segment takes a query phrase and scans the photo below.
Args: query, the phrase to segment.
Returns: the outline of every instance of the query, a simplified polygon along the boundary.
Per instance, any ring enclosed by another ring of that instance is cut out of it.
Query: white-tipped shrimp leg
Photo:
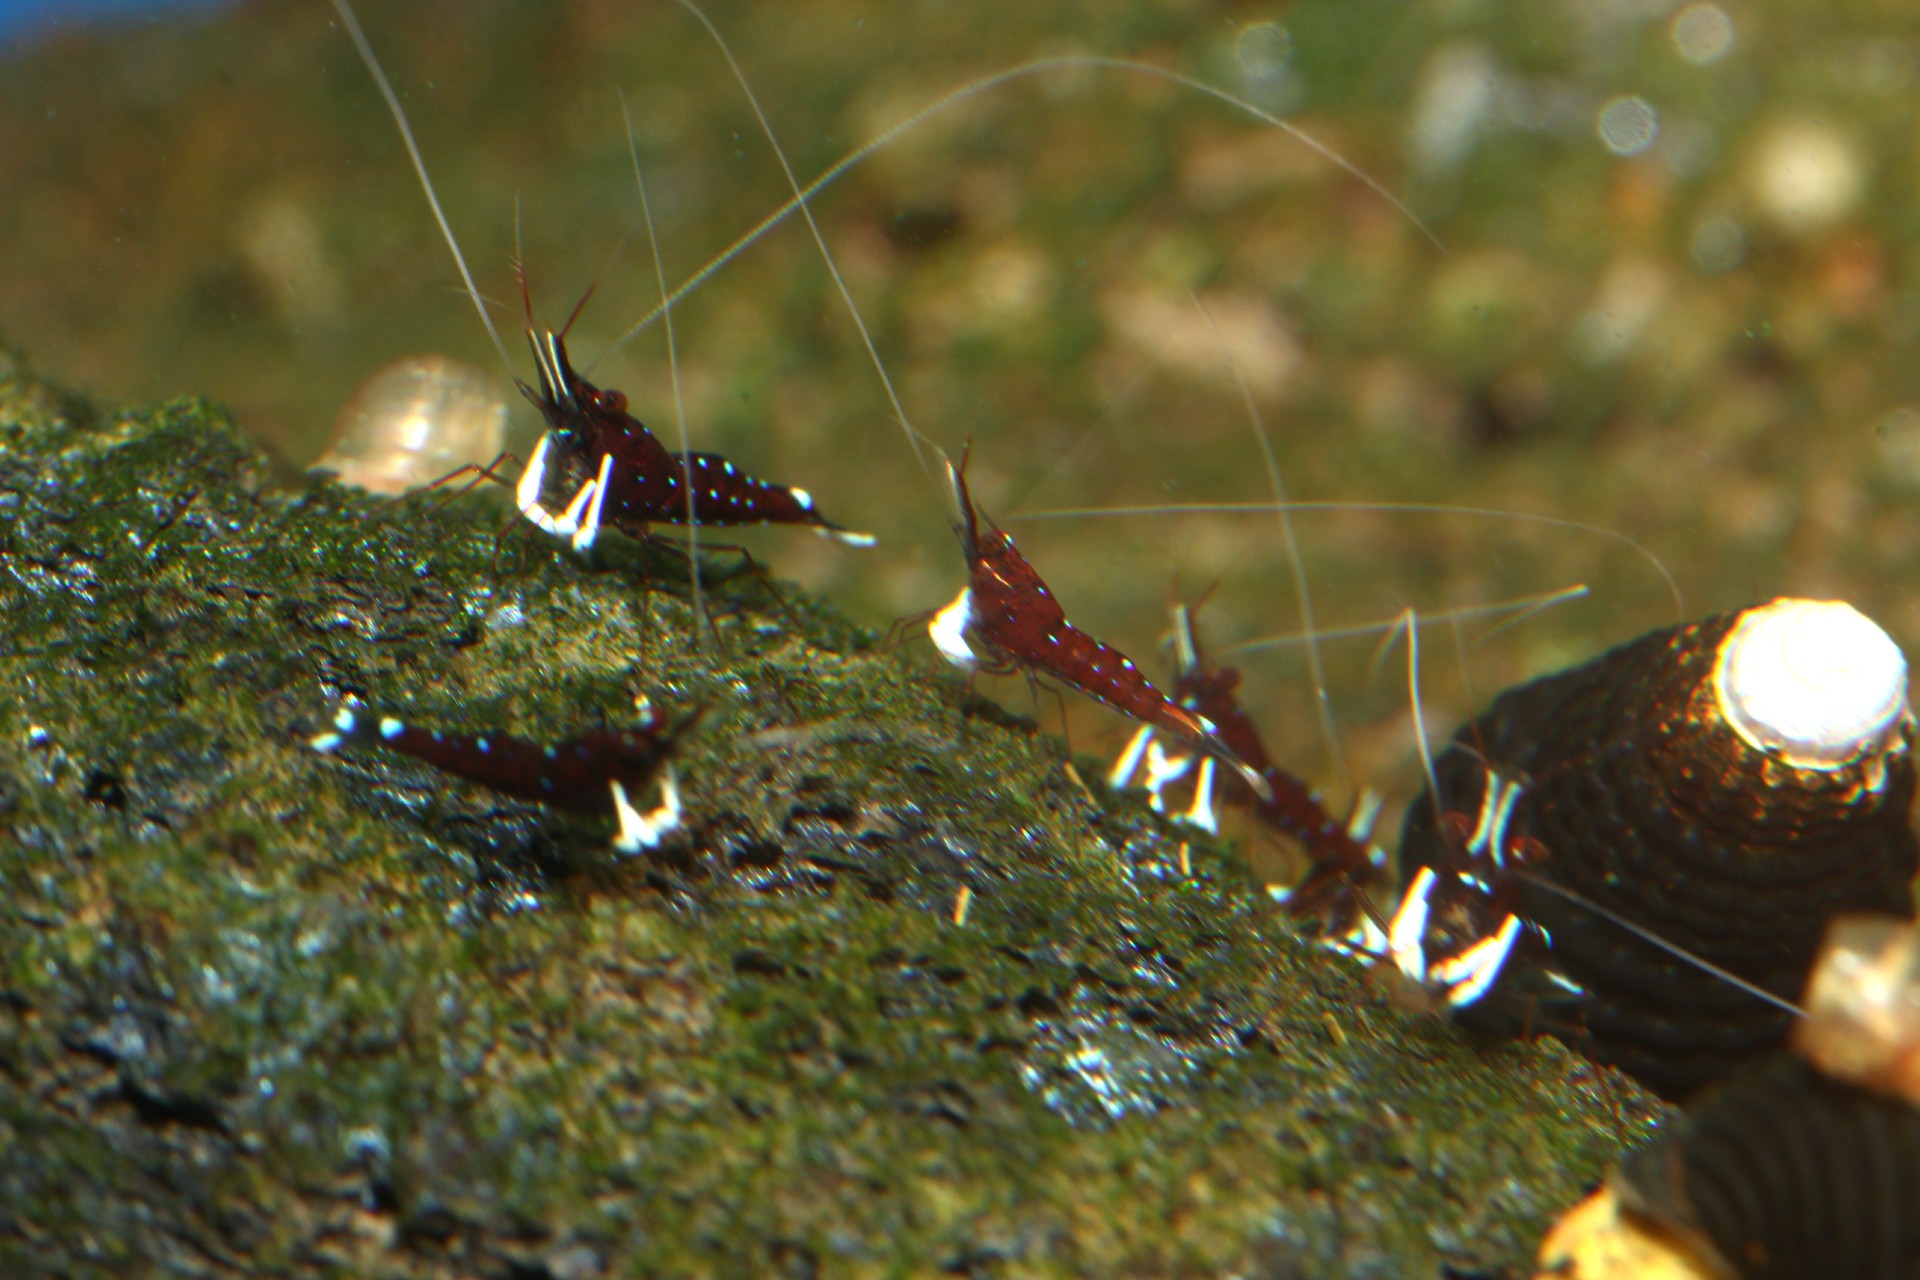
[[[580,527],[581,515],[597,494],[597,480],[588,480],[574,495],[563,512],[556,516],[541,503],[541,495],[544,488],[546,463],[553,433],[543,433],[529,458],[516,485],[516,505],[521,514],[545,532],[558,536],[575,535]]]
[[[1140,767],[1148,745],[1154,738],[1154,729],[1148,725],[1141,725],[1135,732],[1109,772],[1108,785],[1111,790],[1121,790],[1127,787]]]
[[[1125,789],[1144,770],[1142,785],[1149,791],[1150,807],[1156,812],[1165,812],[1164,789],[1188,773],[1194,762],[1194,756],[1170,754],[1161,747],[1151,726],[1143,725],[1137,730],[1109,772],[1108,785],[1115,790]],[[1212,834],[1218,834],[1218,823],[1214,800],[1216,762],[1212,757],[1203,755],[1200,759],[1199,772],[1192,801],[1187,811],[1174,816],[1175,821],[1198,827]]]
[[[1430,867],[1421,866],[1408,885],[1401,902],[1391,919],[1388,928],[1388,956],[1399,971],[1414,983],[1424,986],[1427,979],[1424,939],[1430,914],[1430,896],[1437,878]]]
[[[1435,963],[1429,971],[1429,980],[1445,991],[1447,1003],[1454,1008],[1464,1007],[1482,998],[1496,981],[1521,932],[1521,922],[1517,916],[1508,914],[1494,934],[1480,939],[1457,954]]]
[[[1176,820],[1202,829],[1216,836],[1219,832],[1218,819],[1214,803],[1216,762],[1212,756],[1203,756],[1201,760],[1191,805],[1186,813],[1177,816]]]
[[[1462,1008],[1484,997],[1497,980],[1524,930],[1523,922],[1515,915],[1507,913],[1493,933],[1479,938],[1457,952],[1428,964],[1424,939],[1431,914],[1431,895],[1439,879],[1430,867],[1422,866],[1411,880],[1398,907],[1388,925],[1385,954],[1404,977],[1444,997],[1448,1006]]]
[[[978,657],[966,642],[965,635],[974,620],[970,588],[963,588],[954,600],[936,614],[929,627],[929,635],[936,647],[949,663],[970,671],[979,664]]]
[[[562,512],[556,515],[541,503],[548,454],[551,446],[552,432],[542,434],[516,484],[516,506],[522,515],[546,533],[570,539],[574,551],[583,553],[591,547],[597,536],[613,462],[611,454],[603,455],[597,476],[581,485]]]
[[[1189,772],[1193,764],[1193,756],[1170,754],[1162,749],[1156,739],[1148,745],[1145,763],[1146,776],[1143,784],[1149,793],[1150,806],[1155,813],[1166,812],[1164,793],[1166,788]]]
[[[545,509],[540,500],[544,484],[545,466],[551,440],[551,432],[542,434],[523,469],[516,486],[516,506],[522,515],[544,531],[551,533],[557,532],[555,517]]]
[[[575,552],[584,554],[591,548],[601,524],[601,513],[612,475],[613,457],[609,453],[603,454],[597,477],[582,488],[581,495],[591,494],[583,517],[573,534],[571,546]],[[576,495],[577,503],[580,495]]]
[[[561,515],[554,521],[552,526],[548,531],[560,536],[564,536],[577,533],[580,526],[581,515],[597,492],[597,481],[589,480],[582,485]]]
[[[1486,773],[1486,783],[1475,829],[1467,843],[1467,852],[1477,856],[1489,858],[1496,868],[1504,867],[1508,842],[1506,833],[1512,817],[1514,806],[1525,788],[1521,782],[1504,779],[1490,768]]]
[[[665,769],[661,782],[661,804],[652,810],[642,814],[632,806],[621,783],[614,781],[609,784],[620,829],[614,841],[614,849],[621,854],[634,855],[658,846],[667,834],[681,826],[682,809],[675,773],[670,765]]]

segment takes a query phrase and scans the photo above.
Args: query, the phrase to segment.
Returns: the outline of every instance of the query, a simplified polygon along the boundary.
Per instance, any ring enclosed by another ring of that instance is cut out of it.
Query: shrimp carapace
[[[1041,577],[1005,532],[981,521],[967,487],[964,456],[959,466],[948,463],[948,476],[960,519],[955,526],[968,567],[968,582],[955,599],[933,616],[928,633],[941,654],[957,666],[1000,674],[1018,672],[1064,684],[1131,717],[1180,738],[1232,767],[1257,795],[1270,798],[1273,791],[1265,778],[1230,749],[1208,718],[1179,705],[1153,686],[1128,656],[1073,626]]]
[[[853,546],[873,546],[873,536],[847,529],[820,516],[808,491],[754,478],[717,453],[671,451],[629,411],[625,394],[590,383],[571,366],[562,332],[528,330],[538,373],[538,388],[521,384],[523,392],[549,424],[529,457],[516,486],[516,505],[526,518],[548,533],[569,538],[576,551],[591,547],[603,523],[640,538],[651,525],[736,526],[758,524],[797,525]],[[569,496],[558,512],[545,503],[549,490]]]

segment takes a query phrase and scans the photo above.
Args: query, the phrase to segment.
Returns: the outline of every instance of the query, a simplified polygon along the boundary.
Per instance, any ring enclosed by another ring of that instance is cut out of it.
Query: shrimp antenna
[[[1287,498],[1282,473],[1268,432],[1244,373],[1219,327],[1216,319],[1197,293],[1190,293],[1224,358],[1241,397],[1264,464],[1288,560],[1305,639],[1306,656],[1322,732],[1343,790],[1352,790],[1333,710],[1306,568]]]
[[[1603,525],[1536,512],[1435,503],[1326,500],[1291,500],[1284,504],[1292,512],[1368,512],[1390,514],[1438,514],[1517,522],[1569,530],[1613,542],[1643,559],[1659,577],[1674,604],[1677,620],[1686,617],[1685,600],[1675,577],[1663,561],[1645,545],[1626,534]],[[1009,519],[1028,520],[1098,517],[1134,517],[1179,515],[1266,514],[1274,508],[1272,502],[1199,502],[1050,509],[1024,512]]]
[[[1514,616],[1492,627],[1477,643],[1484,644],[1489,637],[1554,605],[1587,597],[1591,591],[1585,584],[1574,584],[1568,587],[1515,599],[1427,612],[1419,620],[1419,625],[1430,626],[1453,620],[1469,620],[1505,614]],[[1353,639],[1385,633],[1390,641],[1403,624],[1400,614],[1392,619],[1319,629],[1314,636],[1320,641]],[[1305,645],[1307,637],[1297,631],[1264,636],[1223,646],[1217,653],[1222,657]],[[1376,676],[1385,654],[1376,652],[1370,668],[1370,678]]]
[[[454,259],[465,288],[504,364],[511,370],[512,360],[479,292],[431,181],[424,159],[398,97],[368,41],[348,0],[332,0],[333,5],[363,61],[376,83],[396,123],[434,216]]]
[[[922,472],[931,478],[933,474],[922,445],[929,446],[945,457],[937,444],[914,427],[879,354],[874,339],[829,248],[808,203],[809,189],[803,189],[760,101],[726,39],[705,12],[692,0],[678,0],[682,8],[696,18],[712,37],[729,66],[771,146],[794,194],[792,204],[782,209],[796,208],[804,219],[827,268],[857,328],[868,355],[877,372],[895,417],[904,431]],[[668,297],[661,304],[663,311],[673,300]]]
[[[682,381],[677,355],[676,333],[671,302],[667,298],[667,285],[661,248],[641,165],[630,106],[623,91],[619,96],[634,178],[639,197],[657,284],[660,290],[676,428],[681,449],[680,463],[686,502],[687,549],[693,606],[696,618],[705,617],[698,553],[698,522],[695,509],[696,495]],[[709,616],[708,627],[715,626]]]
[[[1408,642],[1408,687],[1411,713],[1419,755],[1429,791],[1436,805],[1440,804],[1441,793],[1425,723],[1419,678],[1420,667],[1419,650],[1419,624],[1417,611],[1410,607],[1401,615]],[[1385,643],[1391,644],[1391,633]]]
[[[1680,960],[1717,978],[1767,1004],[1800,1018],[1808,1017],[1805,1009],[1795,1002],[1783,998],[1663,937],[1640,924],[1577,892],[1535,875],[1520,873],[1519,878],[1528,884],[1545,890],[1592,913]]]
[[[1435,248],[1444,252],[1446,245],[1404,202],[1352,162],[1306,131],[1242,98],[1199,79],[1144,62],[1092,55],[1058,55],[1037,59],[970,81],[929,103],[838,160],[788,200],[747,231],[674,290],[668,301],[677,302],[701,286],[711,275],[798,210],[804,210],[808,200],[859,163],[938,114],[1013,82],[1050,72],[1093,69],[1129,73],[1167,81],[1207,96],[1273,127],[1355,179],[1403,216]],[[621,346],[660,318],[664,304],[638,319],[613,345]],[[686,0],[679,0],[713,31],[712,23]]]

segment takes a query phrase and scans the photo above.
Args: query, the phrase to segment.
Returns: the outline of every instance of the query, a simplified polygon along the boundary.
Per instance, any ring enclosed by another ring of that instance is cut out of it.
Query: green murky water
[[[1322,627],[1339,628],[1588,584],[1591,597],[1491,635],[1484,620],[1426,632],[1422,685],[1436,729],[1496,688],[1677,616],[1668,586],[1628,537],[1667,566],[1693,615],[1785,592],[1850,598],[1910,645],[1920,627],[1905,593],[1920,537],[1914,128],[1920,25],[1889,6],[1633,4],[1552,7],[1324,3],[1277,6],[1026,6],[983,21],[972,5],[713,7],[803,179],[969,79],[1061,54],[1128,59],[1206,80],[1278,113],[1348,159],[1348,169],[1218,101],[1141,72],[1084,66],[1039,72],[976,96],[857,167],[818,198],[815,213],[916,428],[950,448],[974,441],[976,492],[1007,523],[1081,623],[1150,661],[1175,575],[1189,594],[1220,580],[1205,619],[1218,645],[1300,627],[1280,527],[1271,515],[1015,521],[1053,507],[1265,500],[1272,495],[1234,370],[1244,378],[1294,498],[1360,503],[1436,503],[1594,524],[1610,536],[1508,517],[1319,510],[1299,517],[1299,541]],[[391,358],[431,350],[498,370],[372,86],[323,3],[261,5],[213,25],[49,48],[6,69],[0,115],[1,324],[46,374],[109,401],[206,392],[293,465],[310,458],[354,384]],[[557,321],[592,284],[574,349],[605,350],[657,297],[620,110],[625,93],[670,277],[684,277],[782,201],[786,182],[725,62],[697,24],[673,4],[440,5],[366,14],[477,275],[509,331],[517,320],[516,235],[542,317]],[[692,439],[817,493],[824,509],[883,537],[866,555],[791,535],[755,535],[755,551],[873,624],[943,602],[961,576],[936,489],[919,471],[812,239],[797,222],[777,230],[684,303],[675,325]],[[1373,668],[1375,634],[1327,646],[1338,752],[1327,746],[1297,647],[1242,658],[1277,756],[1329,781],[1409,787],[1404,659]],[[658,427],[673,421],[665,343],[655,329],[595,367]],[[1075,710],[1075,745],[1092,749],[1123,731],[1106,712]]]

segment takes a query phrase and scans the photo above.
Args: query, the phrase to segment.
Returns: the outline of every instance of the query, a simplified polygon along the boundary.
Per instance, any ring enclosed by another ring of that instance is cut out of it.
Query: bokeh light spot
[[[1716,4],[1701,2],[1687,5],[1675,17],[1670,28],[1673,44],[1683,59],[1696,66],[1704,66],[1722,60],[1732,48],[1734,37],[1733,23],[1727,13]]]
[[[1596,123],[1599,137],[1608,150],[1619,156],[1633,156],[1645,151],[1654,141],[1658,132],[1658,117],[1651,105],[1637,96],[1621,96],[1608,101],[1599,112]]]

